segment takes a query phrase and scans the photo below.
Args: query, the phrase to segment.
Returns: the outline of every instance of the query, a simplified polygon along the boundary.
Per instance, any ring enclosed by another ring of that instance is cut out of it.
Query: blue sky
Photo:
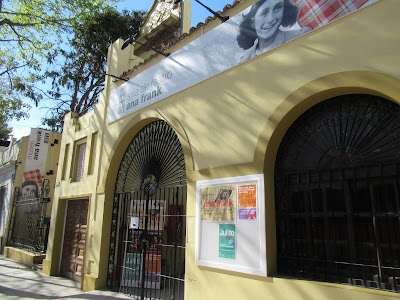
[[[41,107],[33,107],[30,111],[30,117],[29,119],[17,121],[13,120],[10,124],[11,127],[13,127],[13,136],[18,139],[22,137],[30,134],[30,128],[43,127],[40,120],[45,114],[47,110],[45,107],[39,106]],[[120,10],[126,9],[131,10],[148,10],[151,6],[155,0],[125,0],[127,1],[122,1],[116,6]],[[191,22],[192,26],[196,26],[199,22],[203,22],[211,13],[209,12],[194,0],[191,0],[192,4],[192,18]],[[212,9],[216,11],[222,11],[223,7],[227,4],[232,4],[235,0],[202,0],[201,2],[208,6]],[[28,103],[33,106],[32,103]],[[47,104],[48,107],[51,104]],[[42,105],[45,106],[44,102]]]

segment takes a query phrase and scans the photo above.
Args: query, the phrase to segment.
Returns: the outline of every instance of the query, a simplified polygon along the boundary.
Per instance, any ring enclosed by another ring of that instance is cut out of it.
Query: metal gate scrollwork
[[[377,96],[356,94],[337,97],[323,101],[307,111],[294,122],[285,135],[278,150],[275,168],[275,194],[277,230],[278,275],[353,285],[396,292],[400,292],[400,105]]]
[[[133,296],[138,299],[183,299],[185,263],[186,179],[184,156],[180,142],[174,130],[164,121],[155,121],[146,126],[134,137],[122,158],[117,176],[112,216],[109,259],[108,286],[116,291]]]

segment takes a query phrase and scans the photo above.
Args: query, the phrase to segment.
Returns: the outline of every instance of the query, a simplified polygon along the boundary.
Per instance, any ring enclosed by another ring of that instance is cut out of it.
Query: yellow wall
[[[381,299],[400,298],[398,294],[347,286],[276,278],[276,256],[273,171],[276,153],[282,138],[288,128],[302,113],[315,104],[331,97],[351,93],[367,93],[382,96],[400,104],[400,57],[398,53],[400,42],[398,33],[400,4],[399,0],[383,0],[368,7],[285,44],[159,102],[110,124],[106,121],[109,92],[123,82],[106,76],[106,88],[99,103],[93,112],[78,119],[67,116],[59,162],[64,161],[65,144],[71,144],[67,167],[71,165],[74,142],[86,137],[89,147],[93,132],[98,132],[97,151],[94,175],[87,175],[90,147],[86,151],[85,177],[79,182],[70,182],[68,178],[61,181],[61,162],[57,176],[56,198],[53,206],[49,248],[44,266],[46,273],[54,275],[58,274],[66,200],[90,196],[89,230],[85,258],[85,277],[84,290],[105,287],[108,265],[108,252],[114,187],[120,161],[128,145],[137,132],[147,124],[157,119],[166,120],[175,130],[181,142],[185,155],[188,186],[187,203],[187,234],[185,299]],[[195,263],[195,184],[197,180],[253,174],[265,173],[266,230],[268,278],[263,278],[199,267]],[[117,42],[110,48],[108,70],[109,74],[120,74],[129,68],[126,58],[126,53],[120,50],[122,40]],[[210,28],[206,27],[182,42],[176,49]],[[255,1],[245,1],[233,9],[236,13]],[[139,70],[144,70],[154,63],[150,62]],[[163,58],[157,57],[154,62]]]

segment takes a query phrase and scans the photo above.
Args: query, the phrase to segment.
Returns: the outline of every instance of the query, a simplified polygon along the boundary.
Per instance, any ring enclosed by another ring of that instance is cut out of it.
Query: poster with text
[[[257,220],[257,195],[256,191],[257,189],[256,184],[248,184],[244,185],[238,185],[238,214],[240,220]]]
[[[125,259],[122,272],[121,286],[127,286],[136,287],[140,285],[141,274],[142,256],[141,254],[137,253],[126,253]]]
[[[235,259],[236,255],[236,231],[235,224],[219,224],[219,258]]]
[[[236,185],[219,185],[217,186],[213,186],[205,187],[201,188],[201,220],[204,221],[223,222],[236,220]]]
[[[153,288],[160,289],[161,283],[161,266],[162,262],[161,259],[161,255],[152,253],[147,253],[146,255],[145,270],[146,270],[145,277],[145,287],[148,288]]]

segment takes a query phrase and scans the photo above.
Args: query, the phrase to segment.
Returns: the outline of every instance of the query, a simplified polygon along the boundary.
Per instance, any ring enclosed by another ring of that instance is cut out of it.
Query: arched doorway
[[[144,127],[132,140],[122,158],[117,176],[112,217],[112,223],[110,243],[108,286],[117,291],[145,299],[183,299],[184,285],[185,260],[186,185],[186,178],[184,156],[182,148],[177,135],[167,122],[159,120],[151,123]]]
[[[284,136],[278,151],[275,167],[275,197],[277,232],[277,262],[279,275],[321,281],[339,283],[400,292],[400,106],[388,100],[369,95],[345,95],[321,102],[307,111],[295,121]]]

